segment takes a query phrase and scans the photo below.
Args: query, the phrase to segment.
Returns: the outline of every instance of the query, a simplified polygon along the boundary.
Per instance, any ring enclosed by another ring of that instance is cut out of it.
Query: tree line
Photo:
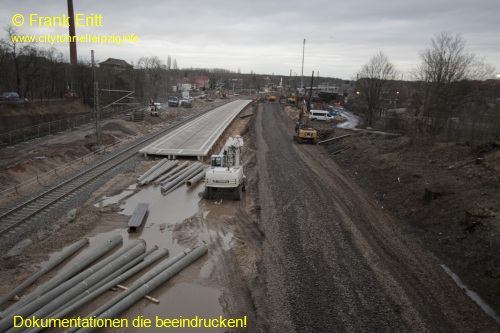
[[[351,104],[362,116],[365,127],[382,126],[381,120],[392,110],[391,117],[405,121],[404,130],[417,136],[428,135],[434,138],[441,137],[451,139],[474,140],[480,137],[495,140],[500,140],[500,114],[499,109],[500,87],[499,80],[491,80],[493,84],[484,83],[486,79],[494,77],[495,68],[465,49],[466,41],[461,35],[442,31],[431,39],[430,46],[420,53],[418,65],[411,71],[411,81],[398,80],[399,72],[384,52],[380,51],[369,60],[361,69],[356,80],[354,98]],[[397,112],[398,107],[406,109],[403,115]]]
[[[83,102],[91,104],[93,95],[94,72],[92,68],[91,60],[79,59],[77,65],[70,65],[65,56],[53,47],[45,49],[33,43],[24,43],[13,41],[11,37],[20,35],[13,25],[5,28],[6,37],[0,40],[0,92],[14,91],[27,100],[41,100],[62,99],[68,93],[76,93]],[[210,78],[210,85],[213,89],[218,81],[228,82],[232,79],[243,74],[224,69],[216,68],[209,69],[203,68],[195,68],[179,69],[176,60],[168,56],[165,61],[157,56],[143,56],[135,63],[131,63],[132,67],[125,67],[118,70],[109,66],[96,67],[95,78],[101,90],[100,103],[105,103],[114,99],[117,94],[106,90],[117,90],[134,91],[134,96],[138,101],[153,99],[164,98],[171,93],[179,78],[186,78],[189,83],[194,83],[195,76],[206,76]],[[245,79],[256,87],[261,84],[254,73]]]

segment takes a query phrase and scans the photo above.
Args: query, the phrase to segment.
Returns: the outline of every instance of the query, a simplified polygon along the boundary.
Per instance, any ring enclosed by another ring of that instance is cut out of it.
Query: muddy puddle
[[[101,208],[114,204],[117,204],[122,200],[134,194],[135,189],[136,191],[137,185],[135,184],[131,184],[127,189],[123,191],[119,194],[114,196],[104,196],[98,203],[94,204],[94,207]]]
[[[477,293],[471,290],[466,286],[463,283],[459,276],[452,271],[445,264],[440,264],[443,269],[461,289],[465,291],[468,296],[476,303],[481,307],[484,312],[494,319],[500,324],[500,315],[498,314],[484,301],[481,298]]]
[[[171,330],[175,330],[175,332],[192,332],[198,330],[205,332],[222,332],[221,328],[198,328],[180,327],[167,329],[158,326],[163,325],[165,319],[186,318],[192,319],[201,318],[219,318],[224,315],[218,301],[222,293],[218,289],[197,284],[181,282],[173,284],[167,282],[155,291],[155,294],[159,294],[161,302],[157,305],[150,302],[144,301],[140,307],[140,312],[143,317],[152,319],[151,328],[141,328],[132,330],[135,332],[165,332]],[[137,317],[137,308],[130,309],[126,315],[131,320]]]
[[[138,303],[122,314],[122,318],[127,318],[130,322],[139,315],[152,320],[154,327],[123,330],[136,332],[165,331],[165,328],[154,328],[155,318],[218,318],[223,315],[220,299],[223,291],[214,280],[214,273],[220,268],[220,257],[222,252],[230,249],[235,240],[233,230],[223,224],[224,219],[234,216],[236,212],[234,201],[224,198],[208,201],[200,198],[200,194],[204,189],[204,184],[200,183],[189,188],[182,186],[167,195],[162,195],[159,187],[152,186],[138,187],[132,186],[115,196],[105,197],[94,205],[99,208],[108,205],[119,205],[119,214],[131,216],[139,203],[150,203],[149,211],[138,233],[128,233],[126,227],[92,237],[86,248],[92,248],[93,244],[98,244],[117,233],[122,234],[125,244],[140,237],[145,240],[148,248],[156,246],[170,250],[167,259],[173,257],[188,247],[192,248],[202,245],[207,245],[210,252],[150,294],[161,302],[154,304],[145,300]],[[130,285],[146,271],[144,271],[124,282],[124,285]],[[191,332],[194,328],[175,328],[176,332]],[[207,332],[223,332],[220,328],[204,329]]]

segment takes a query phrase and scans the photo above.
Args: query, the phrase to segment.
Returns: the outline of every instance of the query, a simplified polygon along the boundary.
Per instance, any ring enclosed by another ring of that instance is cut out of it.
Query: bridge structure
[[[201,161],[208,153],[217,140],[236,116],[247,106],[251,103],[251,100],[236,100],[221,106],[211,111],[172,131],[160,139],[138,151],[146,155],[155,155],[166,156],[170,159],[174,159],[178,157],[196,157]]]

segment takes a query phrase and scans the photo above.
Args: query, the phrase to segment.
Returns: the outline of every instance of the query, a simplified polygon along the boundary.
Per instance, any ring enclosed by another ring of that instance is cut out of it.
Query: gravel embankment
[[[441,269],[397,224],[381,207],[339,169],[321,146],[297,145],[292,141],[293,123],[284,117],[276,104],[263,103],[256,122],[257,158],[259,183],[260,225],[265,234],[263,248],[261,284],[265,291],[260,295],[255,295],[260,330],[274,332],[473,332],[498,332],[498,325],[462,292]]]

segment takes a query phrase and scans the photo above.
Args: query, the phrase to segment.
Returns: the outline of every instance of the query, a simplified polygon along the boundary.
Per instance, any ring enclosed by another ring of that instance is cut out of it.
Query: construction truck
[[[309,127],[309,116],[305,100],[303,100],[303,104],[299,112],[299,118],[295,128],[295,134],[293,138],[298,143],[304,143],[317,144],[317,131],[314,129]]]
[[[243,171],[243,167],[240,163],[240,156],[242,144],[242,139],[238,137],[238,138],[230,140],[223,150],[222,155],[211,155],[211,167],[206,173],[206,185],[204,194],[204,198],[209,199],[213,199],[216,192],[227,192],[232,196],[234,200],[241,200],[243,191],[245,191],[246,181]]]

